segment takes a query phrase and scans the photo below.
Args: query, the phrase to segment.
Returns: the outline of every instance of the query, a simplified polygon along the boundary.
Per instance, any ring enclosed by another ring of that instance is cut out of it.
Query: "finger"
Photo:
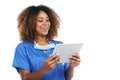
[[[73,57],[68,58],[71,60],[75,61],[80,62],[80,59],[72,56]]]
[[[61,58],[57,58],[49,62],[49,65],[50,69],[53,69],[59,61],[60,59]]]
[[[81,63],[73,60],[70,60],[71,65],[75,67],[79,65]]]
[[[81,61],[82,60],[75,61],[77,60],[70,60],[70,62],[75,63],[80,63]]]
[[[57,64],[60,60],[60,57],[57,57],[54,59]]]
[[[50,61],[51,59],[51,54],[46,60],[46,62]]]
[[[47,62],[52,60],[53,59],[58,55],[56,54],[52,54],[54,55],[50,55],[46,60]]]
[[[72,57],[75,57],[80,59],[80,55],[76,53],[77,54],[73,54]]]
[[[49,70],[55,69],[54,68],[56,64],[57,63],[54,63],[49,66]]]
[[[61,57],[57,57],[55,58],[50,61],[49,61],[48,65],[50,65],[54,63],[55,63],[55,64],[59,62],[60,58]]]
[[[54,60],[56,58],[60,56],[56,53],[52,55],[51,54],[50,60]]]

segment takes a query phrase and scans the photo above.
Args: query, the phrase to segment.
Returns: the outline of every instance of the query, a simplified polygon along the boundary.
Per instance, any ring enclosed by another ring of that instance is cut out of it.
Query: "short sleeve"
[[[27,56],[27,52],[23,44],[20,44],[16,47],[15,52],[12,66],[16,68],[16,69],[21,68],[21,69],[30,70],[29,62]]]

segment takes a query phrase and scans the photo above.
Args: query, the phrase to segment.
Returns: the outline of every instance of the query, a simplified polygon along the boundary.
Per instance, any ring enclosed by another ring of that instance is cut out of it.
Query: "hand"
[[[74,54],[69,58],[70,64],[71,62],[70,66],[72,67],[76,67],[80,64],[81,60],[80,62],[80,57],[77,53],[75,54]]]
[[[52,55],[47,58],[44,63],[43,66],[46,70],[46,71],[53,70],[56,65],[60,60],[60,58],[58,54],[56,53]]]

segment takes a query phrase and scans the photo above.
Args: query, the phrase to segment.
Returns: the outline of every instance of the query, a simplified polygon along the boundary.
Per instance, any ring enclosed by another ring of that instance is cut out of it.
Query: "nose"
[[[44,20],[44,24],[43,22],[44,25],[49,25],[51,23],[48,21]]]
[[[48,24],[46,20],[44,20],[43,24],[47,25]]]

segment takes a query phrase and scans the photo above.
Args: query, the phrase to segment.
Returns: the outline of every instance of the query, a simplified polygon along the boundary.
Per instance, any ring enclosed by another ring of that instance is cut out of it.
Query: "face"
[[[43,11],[40,11],[37,17],[36,26],[36,30],[38,35],[41,36],[46,36],[47,35],[50,28],[50,23],[48,15]]]

